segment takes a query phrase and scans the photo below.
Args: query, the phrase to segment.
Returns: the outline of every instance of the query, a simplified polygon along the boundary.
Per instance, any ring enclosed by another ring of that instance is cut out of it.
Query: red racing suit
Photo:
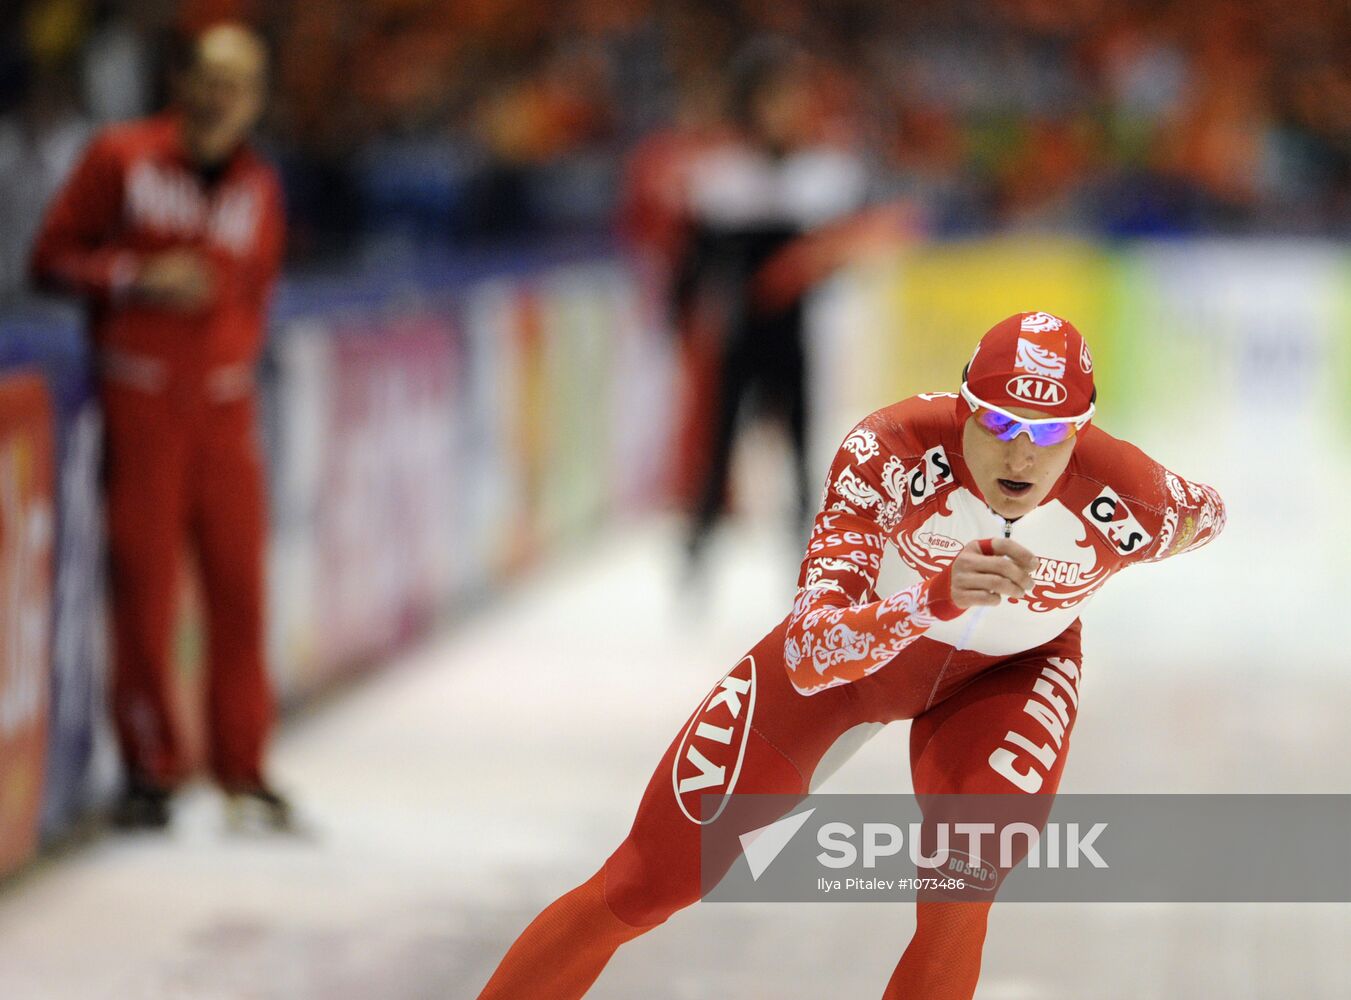
[[[912,719],[910,750],[913,785],[922,802],[951,793],[1035,794],[1044,814],[1060,781],[1080,700],[1080,614],[1085,602],[1118,570],[1202,546],[1221,531],[1226,514],[1215,490],[1172,474],[1133,446],[1091,426],[1079,435],[1066,471],[1041,506],[1011,523],[988,509],[962,458],[963,403],[953,393],[930,393],[878,410],[853,428],[834,459],[799,578],[799,590],[791,613],[718,682],[681,727],[653,774],[628,837],[593,877],[545,909],[518,939],[481,995],[481,1000],[568,1000],[582,996],[616,948],[698,898],[701,884],[700,828],[719,819],[705,811],[719,792],[801,794],[816,786],[873,733],[890,721]],[[989,903],[949,902],[921,896],[915,935],[882,994],[886,1000],[969,998],[976,987]],[[1041,559],[1030,593],[995,606],[960,609],[950,601],[950,564],[972,539],[1011,536]],[[913,582],[886,598],[876,592],[886,547],[893,547]]]
[[[1066,471],[1037,509],[1011,523],[990,511],[963,462],[961,440],[965,404],[953,393],[919,395],[873,414],[852,429],[835,458],[801,572],[798,596],[789,619],[783,657],[794,686],[806,695],[869,676],[924,639],[903,661],[941,660],[932,679],[933,688],[970,676],[969,659],[999,659],[1046,644],[1074,625],[1084,604],[1115,572],[1136,563],[1157,561],[1204,544],[1224,527],[1224,507],[1214,489],[1186,481],[1158,465],[1138,449],[1090,425],[1079,438]],[[1015,539],[1041,559],[1032,591],[1027,596],[963,612],[951,603],[949,565],[969,540],[1003,535]],[[886,545],[894,546],[914,583],[881,600],[874,589]],[[931,705],[931,692],[921,692],[920,712]]]
[[[164,788],[183,778],[184,760],[172,709],[170,641],[182,554],[190,538],[200,565],[208,632],[208,747],[212,772],[224,787],[246,787],[261,781],[262,755],[274,712],[263,656],[262,610],[265,515],[263,470],[257,436],[253,369],[263,342],[268,301],[281,264],[285,228],[279,182],[273,170],[245,145],[214,173],[195,170],[182,143],[180,119],[167,114],[109,128],[97,136],[50,208],[35,244],[31,271],[40,286],[81,295],[87,303],[106,425],[105,467],[114,629],[113,709],[124,759],[133,772]],[[208,307],[190,314],[160,308],[129,295],[139,268],[150,255],[173,249],[191,249],[205,257],[214,278]]]

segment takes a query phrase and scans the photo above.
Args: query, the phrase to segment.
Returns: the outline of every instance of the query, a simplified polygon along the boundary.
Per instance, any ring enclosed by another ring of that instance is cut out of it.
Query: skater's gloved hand
[[[1033,575],[1039,564],[1039,559],[1023,546],[1007,538],[978,539],[965,546],[951,564],[951,601],[961,608],[998,605],[1005,597],[1022,597],[1033,585]]]

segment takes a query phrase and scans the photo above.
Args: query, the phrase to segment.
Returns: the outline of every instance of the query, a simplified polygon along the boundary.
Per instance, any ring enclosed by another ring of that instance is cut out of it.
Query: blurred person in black
[[[712,397],[712,432],[700,487],[696,490],[687,545],[690,575],[696,574],[726,497],[731,459],[738,427],[751,403],[784,426],[792,449],[793,477],[798,523],[804,531],[813,508],[807,466],[810,371],[804,325],[804,294],[859,247],[877,236],[899,232],[895,210],[858,214],[868,195],[869,176],[862,158],[850,149],[817,140],[820,120],[813,61],[805,53],[782,42],[761,38],[741,53],[731,68],[729,102],[736,132],[700,155],[685,176],[690,232],[674,288],[677,316],[713,312],[721,333],[716,394]]]
[[[666,464],[670,496],[679,509],[691,510],[699,496],[710,442],[720,334],[689,287],[693,221],[690,216],[688,191],[691,172],[705,155],[731,141],[722,111],[723,93],[717,81],[707,74],[684,80],[675,119],[666,126],[649,131],[630,152],[623,171],[616,225],[625,249],[664,306],[671,306],[668,321],[677,340],[675,418]]]

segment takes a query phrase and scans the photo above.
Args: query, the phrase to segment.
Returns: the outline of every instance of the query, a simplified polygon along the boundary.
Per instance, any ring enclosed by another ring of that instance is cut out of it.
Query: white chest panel
[[[954,620],[934,624],[926,634],[930,639],[989,655],[1006,655],[1035,647],[1057,636],[1077,618],[1085,601],[1108,578],[1111,567],[1102,563],[1083,520],[1054,499],[1013,523],[1009,536],[1040,558],[1033,591],[1023,599],[1006,599],[997,606],[972,608]],[[959,487],[941,495],[950,513],[941,512],[944,504],[931,501],[909,512],[893,538],[901,558],[884,562],[881,594],[888,594],[930,575],[952,560],[963,546],[976,539],[1003,537],[1006,523],[967,489]]]

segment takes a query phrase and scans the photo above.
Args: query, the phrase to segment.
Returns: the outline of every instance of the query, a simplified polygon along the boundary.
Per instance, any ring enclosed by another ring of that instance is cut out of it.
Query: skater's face
[[[1045,499],[1068,465],[1077,436],[1053,445],[1038,446],[1022,434],[1003,442],[973,419],[967,419],[963,429],[964,459],[971,474],[991,510],[1002,517],[1013,519],[1029,513]],[[1010,409],[1009,413],[1031,419],[1046,417],[1044,413],[1028,409]]]

